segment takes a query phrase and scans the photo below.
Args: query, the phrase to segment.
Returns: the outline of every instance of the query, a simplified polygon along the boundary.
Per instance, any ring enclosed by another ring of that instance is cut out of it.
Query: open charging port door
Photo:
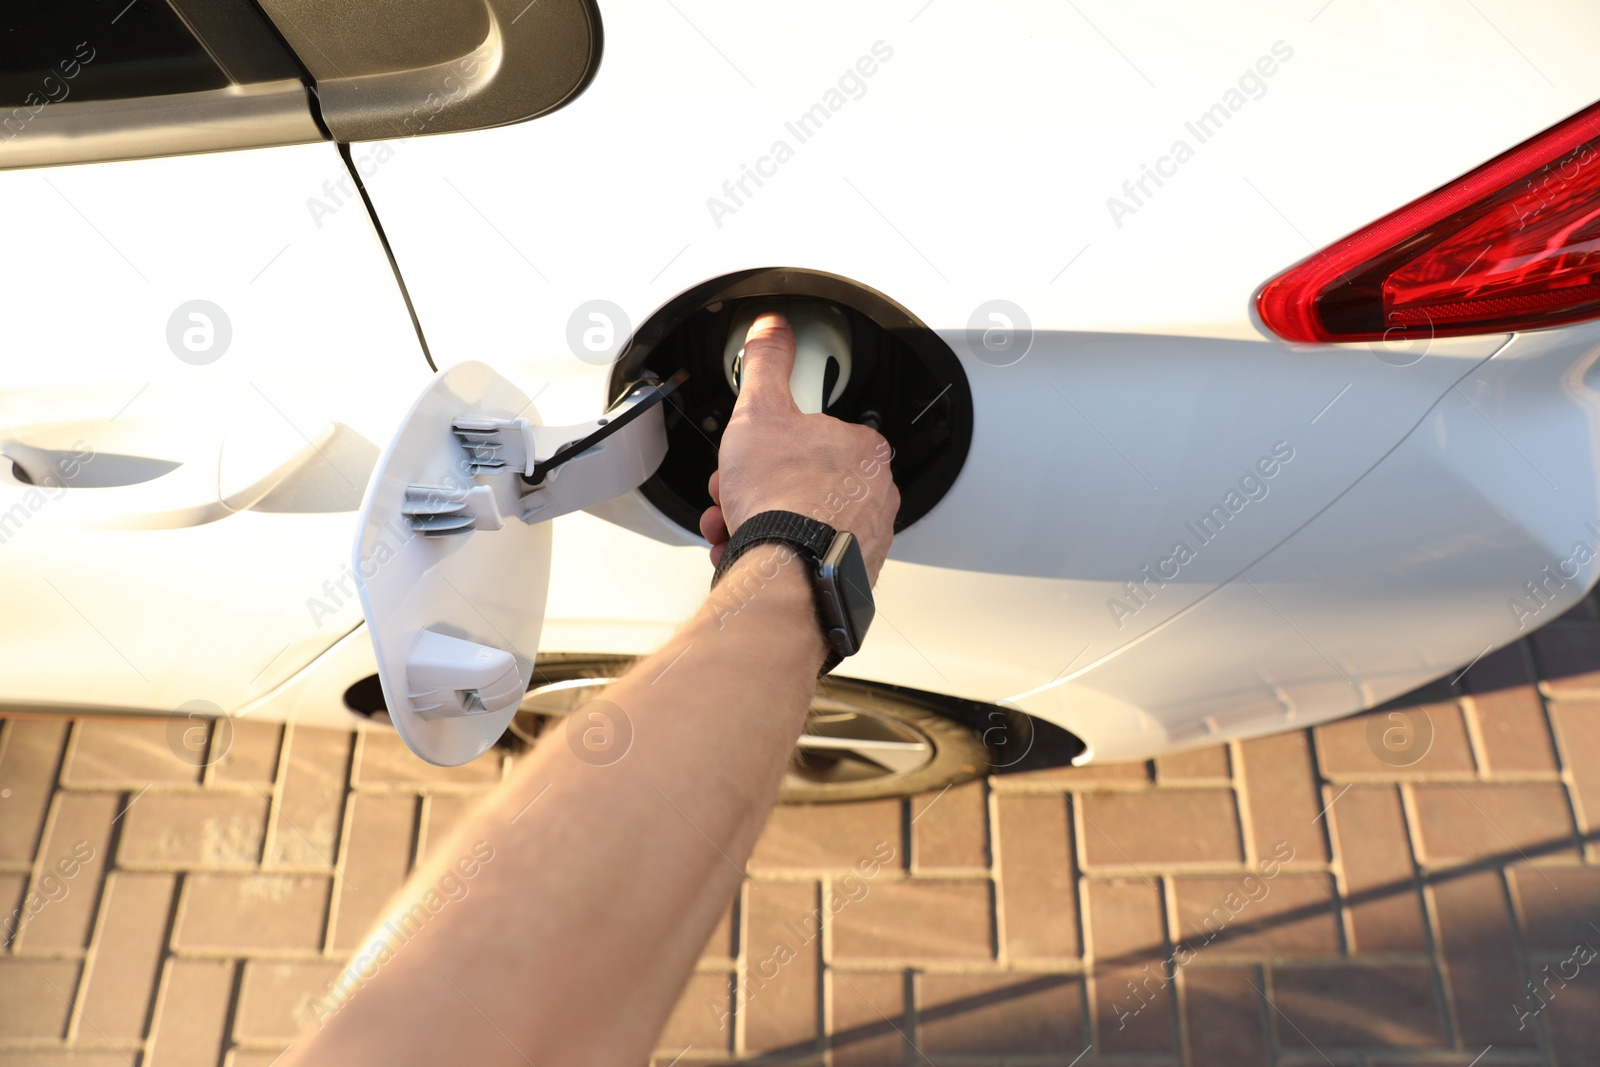
[[[550,519],[609,500],[636,488],[654,473],[667,451],[662,402],[686,377],[636,382],[604,415],[586,424],[553,427],[541,425],[532,399],[482,362],[465,362],[438,373],[411,409],[373,471],[360,512],[354,555],[355,573],[385,701],[400,737],[416,755],[433,764],[451,766],[472,760],[494,744],[510,723],[530,682],[544,616],[551,562]]]

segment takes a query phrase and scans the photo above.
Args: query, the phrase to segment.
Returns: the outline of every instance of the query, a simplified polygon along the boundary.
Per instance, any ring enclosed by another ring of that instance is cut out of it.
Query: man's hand
[[[796,352],[794,333],[782,314],[760,315],[751,326],[744,347],[740,393],[721,442],[718,470],[708,484],[713,503],[700,519],[700,532],[711,544],[712,565],[719,562],[730,536],[747,519],[766,510],[783,510],[799,513],[855,534],[874,583],[890,546],[900,496],[889,469],[891,448],[877,431],[820,414],[801,414],[788,387]]]

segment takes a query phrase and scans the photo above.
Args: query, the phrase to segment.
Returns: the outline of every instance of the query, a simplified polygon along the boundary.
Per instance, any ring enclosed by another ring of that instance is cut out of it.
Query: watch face
[[[874,617],[875,609],[870,580],[858,542],[852,534],[841,532],[822,563],[821,575],[825,583],[830,579],[847,619],[855,643],[858,648]]]

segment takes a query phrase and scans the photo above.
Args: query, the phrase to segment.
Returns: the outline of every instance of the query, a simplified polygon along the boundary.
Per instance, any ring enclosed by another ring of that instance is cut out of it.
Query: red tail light
[[[1265,326],[1291,342],[1345,342],[1527,330],[1600,317],[1600,107],[1599,103],[1439,189],[1328,247],[1269,282],[1257,295],[1258,312]]]

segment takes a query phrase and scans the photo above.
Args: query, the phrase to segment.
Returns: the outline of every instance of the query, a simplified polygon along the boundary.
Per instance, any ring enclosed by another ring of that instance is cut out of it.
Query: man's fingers
[[[730,536],[722,510],[718,505],[707,509],[702,515],[699,522],[699,528],[703,537],[714,546],[726,542]]]
[[[790,391],[789,382],[794,367],[796,347],[793,331],[785,317],[777,312],[757,316],[746,336],[740,379],[740,391],[735,409],[798,411]]]
[[[721,501],[720,490],[720,470],[713,472],[709,479],[708,486],[709,494],[714,503],[720,505]]]

